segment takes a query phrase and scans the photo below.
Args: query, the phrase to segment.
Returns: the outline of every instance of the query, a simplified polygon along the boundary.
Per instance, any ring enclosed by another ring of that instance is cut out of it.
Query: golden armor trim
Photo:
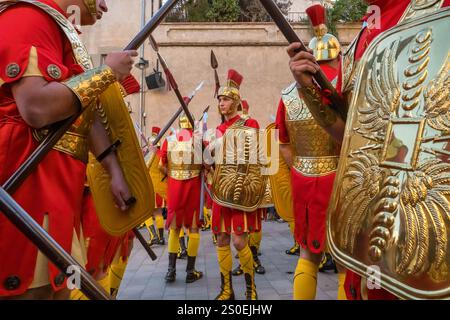
[[[371,43],[361,60],[351,104],[341,156],[328,216],[327,237],[330,249],[339,263],[368,279],[373,279],[375,267],[382,287],[400,297],[408,299],[450,299],[450,252],[449,248],[450,168],[448,147],[450,126],[448,97],[450,93],[450,59],[447,35],[450,12],[448,8],[431,14],[406,21],[383,33]]]
[[[274,202],[272,198],[272,190],[270,181],[268,178],[266,185],[265,193],[264,194],[262,202],[261,200],[260,208],[267,208],[272,207],[274,206]]]
[[[84,0],[84,2],[89,12],[92,16],[96,16],[97,14],[97,0]]]
[[[331,136],[320,126],[314,118],[303,100],[299,96],[295,83],[282,92],[282,98],[286,111],[286,125],[290,139],[290,143],[294,157],[298,157],[300,161],[294,161],[293,165],[296,170],[306,175],[315,175],[319,176],[337,169],[330,169],[334,167],[329,161],[329,157],[337,157],[339,150]],[[323,168],[324,165],[331,170],[325,172]],[[317,158],[317,162],[312,160]],[[303,159],[309,159],[308,161]]]
[[[293,165],[294,169],[303,175],[311,177],[316,177],[325,176],[335,172],[338,166],[339,158],[338,156],[322,157],[302,157],[296,156],[293,161]]]
[[[99,67],[98,67],[71,78],[69,80],[62,82],[65,85],[77,96],[83,108],[87,107],[97,100],[98,96],[106,90],[112,83],[116,82],[115,76],[112,70],[109,66],[104,65]]]
[[[179,170],[171,169],[173,170],[169,170],[168,173],[169,177],[170,177],[176,180],[188,180],[199,176],[201,171],[202,170]]]
[[[443,5],[444,0],[411,0],[409,5],[405,12],[400,19],[401,22],[414,18],[418,18],[418,17],[432,13],[439,9]]]
[[[194,137],[187,141],[178,141],[176,133],[174,135],[167,137],[168,147],[168,175],[172,178],[178,180],[187,180],[199,176],[202,166],[201,162],[201,158],[195,152]]]
[[[77,63],[81,65],[85,71],[93,68],[92,60],[85,46],[81,40],[75,27],[68,21],[66,17],[59,12],[53,8],[43,3],[38,1],[26,0],[19,1],[20,2],[27,2],[32,4],[40,8],[45,11],[54,18],[65,34],[71,44],[75,59]]]

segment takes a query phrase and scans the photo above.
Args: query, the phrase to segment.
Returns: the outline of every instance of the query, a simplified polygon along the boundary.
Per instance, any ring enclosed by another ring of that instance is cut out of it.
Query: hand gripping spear
[[[289,43],[300,43],[301,45],[297,52],[308,51],[305,45],[299,38],[292,27],[286,19],[283,14],[279,8],[274,2],[273,0],[259,0],[285,37]],[[317,73],[312,76],[316,82],[321,88],[330,92],[329,98],[332,103],[331,107],[340,115],[343,120],[345,120],[347,115],[346,109],[346,105],[342,97],[338,93],[334,87],[331,83],[320,68]]]
[[[82,292],[90,299],[97,299],[106,300],[110,298],[109,296],[83,268],[68,254],[62,248],[39,224],[34,221],[28,213],[24,211],[8,193],[12,194],[37,166],[70,127],[75,120],[81,115],[82,110],[68,119],[54,124],[50,129],[50,133],[46,137],[36,149],[10,178],[6,182],[0,189],[0,210],[6,217],[12,223],[31,241],[36,245],[43,254],[68,277],[74,275],[69,272],[70,267],[76,266],[80,270],[81,286]],[[162,21],[169,12],[180,0],[168,0],[124,50],[138,49],[148,36]]]

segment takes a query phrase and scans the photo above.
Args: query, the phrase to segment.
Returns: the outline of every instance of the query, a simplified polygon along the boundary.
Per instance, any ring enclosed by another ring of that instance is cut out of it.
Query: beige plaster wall
[[[160,46],[160,51],[168,63],[183,95],[188,95],[200,81],[205,80],[205,85],[192,102],[190,108],[197,119],[202,111],[207,105],[211,105],[208,128],[215,127],[219,122],[217,111],[217,103],[213,96],[215,86],[213,72],[210,66],[210,50],[214,50],[219,63],[219,76],[222,83],[225,81],[227,70],[232,67],[245,76],[241,89],[242,96],[249,101],[251,115],[259,121],[261,126],[267,126],[275,115],[281,90],[293,81],[288,66],[288,57],[285,51],[286,41],[273,23],[226,23],[220,24],[204,23],[190,24],[180,23],[178,24],[162,24],[153,33]],[[110,12],[93,27],[84,28],[82,37],[97,64],[101,54],[124,47],[140,29],[140,1],[109,1]],[[153,125],[163,126],[178,108],[177,100],[173,91],[159,90],[148,90],[145,85],[145,112],[147,116],[144,129],[147,136]],[[360,29],[358,23],[339,27],[339,36],[343,44],[347,45]],[[144,55],[150,62],[150,67],[146,70],[146,74],[151,73],[156,61],[154,52],[146,42]],[[307,43],[311,37],[308,25],[295,25],[295,29],[301,38]],[[133,117],[138,124],[139,93],[128,99],[134,111]],[[140,71],[135,68],[133,74],[140,80]],[[150,8],[147,8],[147,17],[150,17]]]

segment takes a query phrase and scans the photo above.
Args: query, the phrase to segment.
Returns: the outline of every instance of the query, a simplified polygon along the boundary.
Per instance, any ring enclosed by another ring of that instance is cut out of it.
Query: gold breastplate
[[[168,137],[168,176],[176,180],[187,180],[196,177],[200,175],[201,167],[201,159],[195,159],[194,147],[192,141],[192,139],[188,141],[177,141],[176,135]]]
[[[74,123],[71,127],[56,144],[53,149],[64,153],[70,155],[76,159],[88,163],[88,151],[89,151],[87,138],[95,116],[95,110],[92,108],[87,108],[84,112]],[[34,130],[33,135],[38,142],[42,141],[48,133],[47,128],[42,130]]]
[[[294,83],[283,92],[282,97],[286,110],[286,125],[294,157],[293,161],[293,165],[296,170],[304,175],[311,176],[319,176],[329,174],[337,169],[339,149],[333,140],[327,132],[319,126],[312,116],[307,107],[299,96]]]

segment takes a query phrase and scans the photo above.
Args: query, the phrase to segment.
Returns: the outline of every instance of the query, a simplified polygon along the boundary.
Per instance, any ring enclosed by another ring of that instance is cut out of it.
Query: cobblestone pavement
[[[172,283],[166,283],[164,277],[167,271],[168,261],[167,246],[152,246],[158,258],[155,262],[151,260],[136,239],[126,272],[117,299],[150,300],[212,300],[218,294],[220,286],[220,277],[215,248],[213,244],[210,231],[201,232],[201,243],[197,260],[196,269],[204,273],[203,278],[191,284],[185,284],[185,276],[186,260],[177,260],[177,280]],[[291,247],[293,243],[287,224],[274,221],[263,222],[263,234],[260,259],[267,272],[263,275],[256,274],[255,278],[258,295],[260,300],[291,300],[293,275],[298,257],[285,254],[285,250]],[[319,273],[316,300],[334,300],[337,296],[337,276],[332,270],[325,273]],[[243,276],[233,277],[233,283],[236,299],[244,299],[245,285]],[[148,238],[147,232],[145,228],[140,230],[144,236]],[[233,258],[233,268],[237,266],[238,260]]]

